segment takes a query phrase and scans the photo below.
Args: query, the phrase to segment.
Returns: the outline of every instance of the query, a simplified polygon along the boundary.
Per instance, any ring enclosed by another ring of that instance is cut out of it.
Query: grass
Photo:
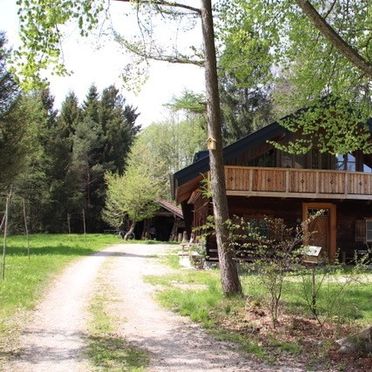
[[[119,242],[116,236],[92,234],[85,235],[41,234],[30,235],[31,258],[27,257],[26,240],[25,236],[13,236],[8,239],[6,261],[5,280],[0,280],[0,350],[8,349],[17,336],[17,332],[25,322],[25,311],[34,308],[46,287],[55,276],[70,262],[80,257],[92,254],[100,250],[106,245]]]
[[[150,276],[145,279],[149,282],[162,287],[157,293],[157,299],[162,305],[199,323],[215,336],[220,339],[238,343],[242,349],[267,361],[279,360],[289,354],[295,357],[304,357],[306,345],[301,344],[301,338],[306,341],[306,331],[294,330],[300,334],[300,340],[290,333],[282,334],[280,330],[269,329],[261,330],[262,325],[259,317],[252,321],[252,317],[246,317],[249,311],[246,307],[256,304],[267,313],[265,306],[266,301],[265,290],[255,274],[241,274],[243,289],[247,297],[225,298],[222,294],[218,270],[201,271],[181,269],[174,273],[163,276]],[[340,286],[335,283],[337,276],[333,276],[330,281],[325,283],[319,297],[319,308],[323,310],[336,329],[346,324],[353,329],[372,323],[372,309],[370,305],[372,296],[371,274],[367,274],[371,277],[366,283],[352,283],[346,286],[340,291]],[[288,277],[285,283],[282,300],[286,324],[286,333],[291,326],[291,319],[297,317],[306,324],[306,319],[310,319],[310,313],[303,298],[303,286],[300,278]],[[310,336],[319,340],[322,334],[315,322],[309,332],[313,332]],[[174,255],[162,261],[177,269]],[[319,349],[329,341],[325,339],[318,343]],[[313,350],[320,353],[326,350]]]
[[[163,276],[148,276],[144,279],[151,284],[163,286],[163,290],[157,292],[157,299],[163,306],[190,318],[192,320],[199,323],[218,339],[224,341],[229,341],[238,343],[244,351],[254,354],[263,359],[269,360],[269,356],[258,343],[243,336],[238,333],[231,332],[220,327],[220,323],[226,316],[231,316],[242,307],[244,307],[244,301],[241,297],[227,299],[223,297],[220,286],[219,278],[219,274],[217,270],[204,271],[188,270],[183,270],[176,273]],[[187,289],[177,288],[178,284],[186,285]],[[194,290],[193,286],[198,286]]]
[[[119,324],[120,318],[114,315],[116,311],[111,308],[116,296],[115,292],[106,279],[103,271],[99,277],[99,283],[95,292],[98,293],[92,298],[89,310],[91,317],[89,325],[89,332],[87,352],[89,358],[94,367],[100,371],[127,371],[136,372],[143,371],[148,364],[149,360],[147,353],[129,344],[115,332]]]
[[[39,298],[42,291],[48,283],[50,279],[60,272],[63,267],[74,259],[94,253],[100,250],[105,246],[109,244],[118,242],[118,238],[107,235],[96,235],[90,234],[85,236],[81,235],[42,235],[37,234],[30,237],[31,253],[30,260],[27,256],[26,243],[25,237],[20,236],[12,237],[8,239],[8,243],[6,260],[5,281],[0,280],[0,319],[4,319],[15,311],[22,309],[29,309],[33,307]]]

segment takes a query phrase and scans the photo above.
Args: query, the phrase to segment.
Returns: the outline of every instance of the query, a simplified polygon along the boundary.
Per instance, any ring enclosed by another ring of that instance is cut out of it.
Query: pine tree
[[[124,170],[126,158],[135,136],[139,131],[140,127],[135,124],[138,115],[133,107],[125,104],[125,99],[120,95],[118,90],[113,85],[103,90],[100,107],[100,120],[104,135],[104,140],[103,157],[102,161],[105,169],[122,174]]]
[[[4,188],[13,182],[15,176],[19,173],[26,149],[21,144],[26,131],[25,124],[20,115],[17,104],[19,101],[19,90],[13,78],[6,67],[5,61],[8,52],[5,47],[6,41],[5,34],[0,32],[0,170],[0,188]]]

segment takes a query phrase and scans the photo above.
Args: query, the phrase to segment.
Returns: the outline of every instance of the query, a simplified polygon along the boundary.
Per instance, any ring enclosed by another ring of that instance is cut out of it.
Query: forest
[[[87,230],[91,232],[102,231],[105,225],[100,215],[105,201],[105,189],[104,176],[105,172],[123,173],[128,152],[140,128],[136,123],[137,113],[135,108],[127,104],[114,86],[109,86],[100,93],[93,84],[87,93],[84,101],[80,103],[73,91],[66,96],[59,111],[54,107],[54,99],[48,89],[25,93],[20,90],[11,74],[7,71],[4,60],[6,51],[5,35],[1,33],[0,46],[1,50],[0,111],[0,188],[3,194],[7,190],[12,190],[12,201],[9,222],[12,231],[23,230],[22,203],[26,207],[29,220],[29,227],[32,232],[79,232],[83,230],[82,214],[85,214]]]

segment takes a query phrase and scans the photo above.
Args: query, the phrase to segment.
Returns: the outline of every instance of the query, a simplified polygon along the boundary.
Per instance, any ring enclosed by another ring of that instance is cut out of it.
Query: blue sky
[[[204,89],[204,70],[195,66],[176,65],[160,62],[151,63],[149,79],[138,94],[124,90],[119,76],[123,67],[129,62],[129,56],[114,43],[105,41],[98,49],[96,39],[81,39],[73,28],[65,40],[63,46],[66,66],[74,72],[72,76],[64,77],[49,76],[51,90],[56,99],[57,109],[65,96],[70,91],[74,91],[82,101],[91,83],[95,83],[100,90],[112,84],[116,85],[130,104],[137,107],[140,114],[139,121],[144,127],[154,121],[159,121],[167,117],[167,110],[162,106],[170,101],[172,97],[178,95],[185,89],[200,91]],[[11,47],[17,45],[18,18],[15,0],[0,0],[0,30],[5,31]],[[124,16],[121,3],[114,3],[113,22],[121,22]],[[166,28],[162,34],[167,35]]]

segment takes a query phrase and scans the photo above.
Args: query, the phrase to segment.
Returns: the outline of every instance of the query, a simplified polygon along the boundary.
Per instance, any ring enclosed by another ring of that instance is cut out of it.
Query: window
[[[363,172],[370,173],[372,173],[372,168],[366,164],[363,164]]]
[[[275,158],[275,150],[271,149],[258,157],[250,160],[248,163],[248,166],[267,167],[274,167],[276,163]]]
[[[367,243],[372,242],[372,219],[370,220],[366,220],[366,239]]]
[[[347,164],[346,170],[355,172],[356,170],[356,159],[354,155],[348,154],[346,158]]]
[[[339,170],[356,171],[356,157],[351,154],[344,155],[340,154],[337,154],[336,157],[336,169]]]

